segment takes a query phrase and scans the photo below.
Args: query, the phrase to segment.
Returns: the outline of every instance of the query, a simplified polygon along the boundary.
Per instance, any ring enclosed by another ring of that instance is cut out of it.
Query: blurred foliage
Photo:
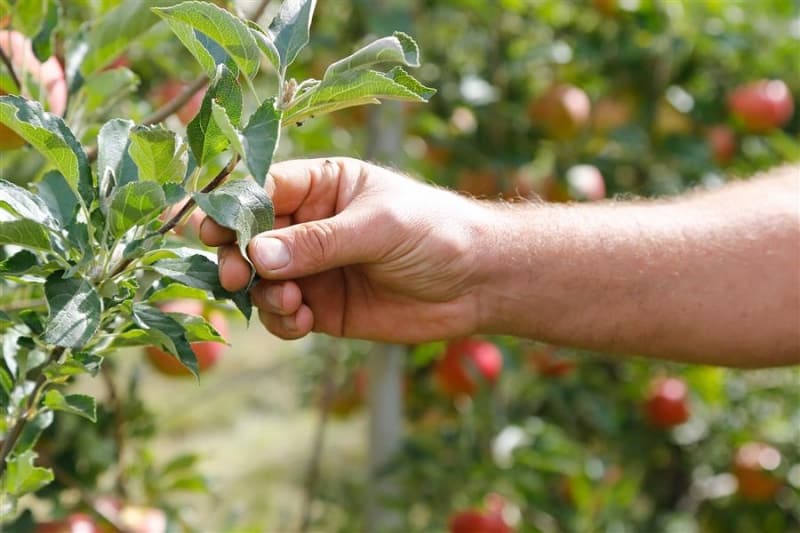
[[[358,47],[359,41],[404,28],[418,40],[424,61],[418,79],[440,91],[429,105],[404,108],[406,140],[392,163],[423,179],[480,196],[510,199],[522,196],[567,200],[566,170],[579,163],[599,167],[609,195],[672,195],[697,185],[711,187],[800,157],[800,114],[796,111],[788,124],[765,134],[752,134],[729,113],[726,96],[738,85],[757,79],[782,79],[800,102],[800,7],[795,0],[391,0],[320,0],[310,44],[293,67],[295,78],[319,77],[329,62]],[[479,506],[490,491],[506,498],[508,518],[520,532],[625,531],[780,533],[800,530],[800,368],[748,372],[611,357],[558,348],[557,355],[575,364],[554,376],[531,361],[532,353],[550,349],[528,341],[496,338],[504,354],[504,370],[499,385],[459,402],[443,397],[430,378],[433,361],[442,351],[442,344],[413,347],[407,364],[407,436],[402,452],[385,472],[402,489],[394,503],[406,520],[403,531],[442,531],[452,511]],[[74,494],[99,488],[167,510],[175,524],[184,524],[176,492],[207,489],[188,456],[166,465],[155,465],[148,447],[158,428],[137,397],[135,378],[99,409],[97,424],[60,417],[46,433],[40,454],[56,467],[56,482],[41,495],[58,515],[87,504]],[[67,115],[68,124],[90,140],[104,120],[117,115],[139,120],[158,107],[156,90],[169,79],[189,82],[201,74],[194,61],[162,23],[129,44],[124,56],[134,80],[112,100],[89,94],[83,116]],[[364,158],[369,136],[375,133],[365,109],[353,109],[291,128],[280,148],[280,156],[347,155]],[[770,502],[748,502],[738,495],[732,470],[736,448],[748,441],[764,441],[779,449],[782,459],[775,472],[782,486]],[[322,479],[314,528],[321,531],[359,531],[363,525],[358,509],[370,487],[356,475]],[[593,108],[589,118],[569,135],[558,135],[531,117],[531,104],[556,84],[568,84],[584,90]],[[689,385],[690,420],[670,431],[652,428],[641,410],[652,378],[664,375],[680,376]],[[114,0],[63,1],[56,43],[85,30],[86,25],[120,3]],[[0,156],[0,175],[22,183],[38,177],[43,163],[31,150],[23,149]],[[723,163],[716,159],[706,137],[709,127],[727,125],[735,135],[735,154]],[[349,353],[339,354],[333,385],[347,384],[370,348],[357,342]],[[318,406],[318,384],[326,366],[321,358],[308,358],[303,366],[308,404]],[[275,78],[267,69],[257,88],[273,94]],[[602,108],[624,111],[608,123],[597,118]],[[231,9],[251,10],[257,2],[228,2]],[[122,454],[138,459],[119,472],[117,462]]]

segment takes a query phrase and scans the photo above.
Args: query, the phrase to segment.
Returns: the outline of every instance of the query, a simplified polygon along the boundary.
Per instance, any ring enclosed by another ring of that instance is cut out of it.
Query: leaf
[[[275,98],[269,98],[251,116],[248,123],[243,132],[238,131],[232,123],[223,108],[212,102],[212,113],[215,121],[234,149],[244,160],[252,176],[259,185],[263,186],[277,146],[280,130],[281,112],[275,108]]]
[[[44,62],[53,54],[52,37],[60,19],[60,4],[55,0],[47,0],[46,13],[38,32],[32,40],[32,47],[35,55],[39,61]]]
[[[46,173],[36,185],[38,190],[38,196],[48,209],[52,216],[61,228],[69,228],[75,221],[79,203],[74,191],[70,187],[63,175],[57,171],[53,170]]]
[[[79,349],[89,341],[99,328],[102,309],[102,301],[96,290],[85,280],[78,277],[62,279],[63,272],[56,272],[48,277],[45,283],[45,295],[49,310],[49,314],[43,338],[49,344],[74,349]]]
[[[418,102],[426,102],[436,91],[424,86],[397,66],[386,74],[370,70],[362,70],[348,71],[343,74],[323,81],[300,98],[286,112],[283,123],[292,123],[352,106],[375,103],[382,99]]]
[[[47,366],[43,372],[49,380],[57,380],[87,373],[95,377],[99,371],[103,361],[103,357],[90,352],[78,352],[71,355],[67,360],[62,363],[55,362]]]
[[[181,313],[168,313],[168,315],[180,323],[185,329],[187,338],[191,343],[196,342],[215,342],[228,344],[226,340],[204,317],[200,316]]]
[[[175,0],[126,0],[107,12],[99,19],[93,25],[88,36],[88,49],[80,69],[82,74],[86,77],[108,65],[116,59],[138,37],[152,28],[159,19],[151,12],[151,8],[172,4]]]
[[[32,268],[38,265],[38,259],[34,254],[27,250],[23,250],[0,262],[0,273],[7,274],[21,274],[26,272]]]
[[[126,68],[117,68],[110,70],[98,72],[86,78],[81,89],[85,99],[84,107],[87,113],[98,113],[110,107],[136,90],[139,84],[139,78],[135,73]]]
[[[283,0],[278,13],[270,25],[269,33],[280,57],[280,73],[285,73],[287,68],[296,58],[298,54],[309,42],[310,27],[316,5],[316,0]]]
[[[72,188],[78,192],[87,205],[93,197],[93,186],[89,163],[83,148],[61,118],[44,111],[38,102],[29,101],[19,96],[6,95],[0,97],[0,122],[14,131],[39,151],[58,170],[63,174]]]
[[[128,184],[116,190],[112,196],[108,221],[113,235],[118,238],[134,226],[143,225],[153,219],[166,208],[166,199],[163,191],[159,184],[151,181],[142,181]]]
[[[49,227],[55,229],[59,227],[58,223],[51,213],[44,201],[29,191],[10,182],[0,179],[0,209],[4,209],[8,212],[20,218],[30,220]]]
[[[122,119],[112,119],[103,125],[98,135],[98,162],[97,167],[100,195],[105,198],[113,189],[138,180],[138,169],[128,152],[130,141],[130,133],[134,126],[133,121]]]
[[[130,135],[130,145],[128,150],[131,157],[138,167],[140,179],[146,181],[155,181],[159,183],[180,182],[183,178],[185,170],[185,164],[181,165],[180,157],[176,150],[178,147],[175,133],[157,126],[140,126],[133,129]]]
[[[165,287],[153,291],[147,298],[148,302],[153,303],[179,299],[188,299],[205,300],[208,294],[204,290],[186,286],[180,283],[171,283]]]
[[[18,454],[29,450],[33,448],[37,442],[42,432],[50,426],[54,418],[52,411],[44,409],[39,411],[34,417],[28,420],[18,441],[15,449]]]
[[[96,421],[96,406],[95,399],[89,395],[78,394],[62,395],[58,390],[52,389],[45,394],[43,404],[50,409],[66,412],[80,416],[94,422]]]
[[[200,111],[187,126],[187,133],[190,147],[195,158],[201,166],[205,165],[208,161],[226,150],[229,145],[229,141],[213,118],[212,102],[216,101],[218,105],[224,108],[233,125],[238,125],[241,119],[242,105],[242,94],[234,73],[224,65],[220,65],[212,85],[205,95]]]
[[[255,39],[247,25],[227,11],[207,2],[188,1],[177,5],[169,7],[152,9],[156,14],[163,18],[194,55],[196,51],[186,43],[183,36],[188,35],[187,27],[205,35],[217,43],[227,53],[242,72],[252,79],[258,72],[260,65],[260,49]],[[207,58],[202,59],[196,56],[201,63],[207,69]],[[212,76],[216,66],[207,73]]]
[[[275,98],[269,98],[253,113],[242,133],[245,161],[248,169],[259,186],[263,187],[279,140],[282,112],[275,108]]]
[[[10,244],[41,251],[50,251],[52,247],[48,231],[44,226],[31,220],[23,219],[22,220],[0,221],[0,245],[5,244]]]
[[[31,36],[35,35],[42,24],[47,13],[47,5],[41,0],[17,0],[14,6],[13,23],[15,28],[27,36]]]
[[[409,67],[419,67],[419,50],[415,41],[408,35],[402,32],[396,32],[391,36],[376,40],[357,51],[351,55],[330,65],[325,72],[323,79],[329,79],[335,76],[340,75],[347,71],[368,68],[383,64],[401,65]]]
[[[210,193],[194,193],[193,197],[201,209],[217,223],[236,232],[239,248],[243,256],[249,261],[247,254],[247,245],[255,235],[272,229],[274,222],[274,212],[272,202],[262,187],[247,178],[228,182]]]
[[[187,339],[185,330],[182,325],[173,318],[154,307],[141,303],[134,303],[133,308],[133,318],[135,323],[158,341],[159,347],[177,357],[181,363],[197,377],[198,373],[198,365],[196,357]]]
[[[7,469],[3,479],[3,492],[7,493],[13,496],[19,496],[36,491],[53,481],[54,477],[52,472],[48,469],[34,466],[34,460],[38,455],[34,452],[30,450],[7,459]]]
[[[280,55],[270,36],[265,33],[263,29],[254,22],[249,20],[245,21],[249,28],[261,51],[268,59],[276,71],[280,71]]]
[[[216,290],[221,286],[219,281],[218,268],[217,264],[204,256],[197,254],[187,258],[167,259],[163,259],[155,262],[150,266],[160,274],[190,287],[212,292]]]

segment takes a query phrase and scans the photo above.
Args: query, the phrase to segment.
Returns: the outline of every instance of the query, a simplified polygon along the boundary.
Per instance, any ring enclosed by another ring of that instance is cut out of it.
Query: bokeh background
[[[388,347],[316,337],[293,342],[275,340],[255,322],[248,327],[230,314],[231,345],[199,381],[161,374],[139,350],[119,352],[104,377],[74,384],[105,399],[97,425],[63,414],[47,432],[41,450],[56,467],[56,482],[27,503],[38,519],[66,516],[102,496],[167,511],[173,531],[383,531],[442,532],[458,512],[500,513],[508,527],[520,532],[800,532],[800,368],[742,371],[623,358],[509,338],[485,339],[499,349],[502,363],[496,379],[477,375],[470,394],[447,394],[436,375],[446,344]],[[342,155],[371,159],[467,194],[502,201],[540,198],[554,202],[676,195],[690,188],[713,188],[784,162],[800,160],[800,112],[786,112],[786,98],[800,101],[800,4],[793,0],[319,0],[310,44],[291,71],[295,78],[320,77],[327,65],[371,39],[402,29],[418,40],[424,64],[414,74],[438,92],[429,105],[388,105],[348,110],[286,130],[278,158]],[[160,23],[131,44],[117,66],[131,70],[129,89],[97,98],[82,131],[88,140],[107,117],[144,117],[201,72],[167,27]],[[400,381],[402,394],[394,412],[403,413],[391,459],[379,469],[369,469],[370,419],[382,416],[366,397],[392,403],[365,383],[370,379]],[[75,31],[120,4],[110,0],[63,1],[64,31]],[[35,179],[43,162],[26,148],[0,154],[0,176],[20,182]],[[686,394],[654,406],[651,396],[667,377],[686,387]],[[762,103],[755,82],[772,79],[765,92],[784,95],[783,102]],[[217,2],[247,14],[259,6],[258,1]],[[266,95],[275,91],[273,75],[266,68],[257,85]],[[399,356],[400,371],[380,366],[375,359]],[[181,119],[171,116],[169,126],[182,129]],[[266,24],[275,6],[270,5],[261,20]],[[531,301],[531,312],[549,312]]]

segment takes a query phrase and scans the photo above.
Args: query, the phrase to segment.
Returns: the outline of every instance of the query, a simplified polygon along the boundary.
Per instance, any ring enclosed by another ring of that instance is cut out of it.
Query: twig
[[[21,81],[16,73],[12,64],[9,58],[0,46],[0,60],[5,66],[9,72],[11,78],[17,89],[21,91],[22,87]],[[9,36],[9,47],[10,45],[10,34]]]
[[[37,379],[29,397],[25,410],[21,415],[5,440],[0,451],[0,479],[4,474],[7,467],[7,458],[13,451],[21,435],[28,420],[33,414],[39,396],[48,383],[47,377],[42,372]],[[45,366],[50,363],[58,360],[65,351],[65,347],[57,346],[53,350]]]
[[[312,453],[309,460],[303,493],[303,498],[301,510],[301,520],[298,533],[307,533],[311,524],[313,500],[319,478],[319,473],[326,429],[334,393],[334,375],[337,364],[337,358],[332,352],[326,355],[321,385],[322,397],[320,412],[314,435]]]
[[[209,77],[203,74],[183,89],[183,91],[174,98],[142,120],[142,125],[150,125],[159,123],[175,113],[183,107],[195,94],[201,90],[209,83]],[[98,146],[92,146],[85,151],[89,162],[96,161],[98,154]]]
[[[107,363],[101,367],[101,375],[106,387],[108,398],[113,414],[114,419],[113,424],[113,434],[117,447],[117,458],[116,462],[117,474],[115,482],[116,488],[120,495],[126,500],[127,494],[126,483],[123,463],[123,459],[125,451],[125,421],[123,407],[113,377],[111,368]]]

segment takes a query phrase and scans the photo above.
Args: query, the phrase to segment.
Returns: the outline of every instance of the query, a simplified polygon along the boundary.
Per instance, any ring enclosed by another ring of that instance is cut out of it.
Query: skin
[[[261,279],[251,294],[265,328],[281,338],[296,339],[314,331],[342,337],[411,343],[477,334],[507,334],[600,351],[727,366],[754,367],[800,364],[800,166],[787,167],[712,191],[694,192],[674,200],[609,202],[561,206],[481,202],[426,185],[385,169],[352,159],[296,160],[274,165],[267,186],[276,208],[276,229],[253,238],[247,250]],[[204,243],[219,247],[221,284],[234,291],[248,283],[249,267],[233,244],[233,234],[206,218],[199,232]]]

